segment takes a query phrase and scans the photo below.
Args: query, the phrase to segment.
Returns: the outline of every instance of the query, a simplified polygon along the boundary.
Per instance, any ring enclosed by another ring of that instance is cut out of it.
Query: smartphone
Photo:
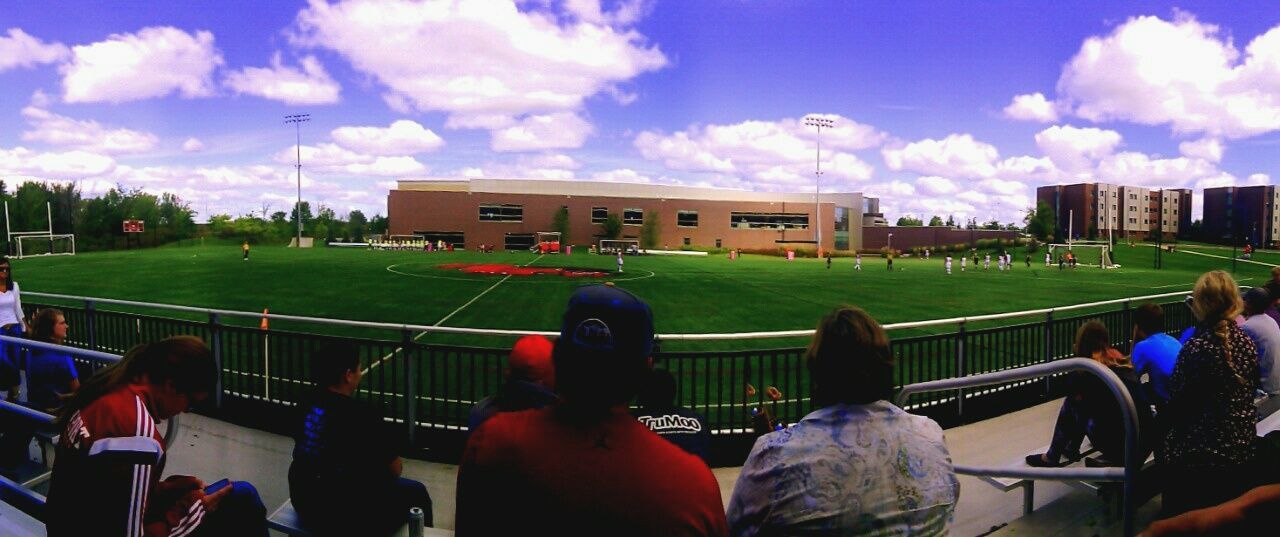
[[[205,496],[211,495],[220,490],[226,487],[231,484],[229,480],[225,478],[207,486],[204,490]]]

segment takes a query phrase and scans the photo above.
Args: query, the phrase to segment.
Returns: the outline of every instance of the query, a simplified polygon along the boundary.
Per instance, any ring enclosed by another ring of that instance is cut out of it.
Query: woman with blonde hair
[[[1028,465],[1038,467],[1058,467],[1064,458],[1070,461],[1078,459],[1081,445],[1086,435],[1102,455],[1098,461],[1086,461],[1086,465],[1117,466],[1124,464],[1125,427],[1119,402],[1104,382],[1092,373],[1079,372],[1071,375],[1069,393],[1059,412],[1049,449],[1046,453],[1029,455],[1026,459]],[[1130,394],[1138,414],[1140,433],[1151,420],[1150,406],[1145,397],[1140,380],[1128,358],[1112,347],[1106,327],[1099,320],[1085,322],[1077,331],[1075,341],[1075,356],[1091,359],[1109,368],[1118,377]],[[1139,437],[1139,457],[1145,459],[1147,438]]]
[[[1255,345],[1233,320],[1243,308],[1238,284],[1224,271],[1212,271],[1202,275],[1195,284],[1190,304],[1196,322],[1195,331],[1180,352],[1169,383],[1168,421],[1169,429],[1164,441],[1162,466],[1166,466],[1171,479],[1165,486],[1163,501],[1165,513],[1171,515],[1224,502],[1250,489],[1254,482],[1252,471],[1255,457],[1256,415],[1253,397],[1261,382]]]
[[[814,410],[792,427],[762,436],[756,442],[741,471],[727,511],[731,535],[789,535],[810,534],[855,535],[946,535],[960,490],[940,426],[928,418],[909,414],[891,402],[895,389],[893,358],[886,333],[872,317],[857,307],[842,306],[822,318],[806,355]]]

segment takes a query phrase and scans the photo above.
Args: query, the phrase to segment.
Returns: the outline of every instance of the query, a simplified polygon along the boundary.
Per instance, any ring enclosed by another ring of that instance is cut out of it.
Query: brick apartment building
[[[1207,238],[1217,241],[1229,242],[1236,238],[1238,244],[1250,244],[1273,247],[1280,245],[1280,192],[1273,184],[1259,186],[1206,188],[1204,194],[1204,231]]]
[[[1192,194],[1190,189],[1157,189],[1102,183],[1081,183],[1069,185],[1054,185],[1037,188],[1037,202],[1044,202],[1054,209],[1056,217],[1055,241],[1065,239],[1068,232],[1078,239],[1108,235],[1126,239],[1143,240],[1161,231],[1167,241],[1190,231]]]

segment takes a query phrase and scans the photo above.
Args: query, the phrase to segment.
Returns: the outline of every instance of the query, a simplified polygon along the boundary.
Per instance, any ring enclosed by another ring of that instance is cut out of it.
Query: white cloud
[[[111,157],[85,151],[77,150],[59,153],[34,151],[23,147],[18,147],[11,149],[0,148],[0,175],[9,176],[24,176],[38,179],[57,180],[78,179],[82,177],[103,175],[113,171],[117,165]]]
[[[669,134],[653,131],[640,132],[634,139],[634,145],[646,159],[660,161],[669,169],[696,172],[734,175],[751,187],[766,189],[812,184],[817,132],[814,128],[805,126],[802,118],[788,118],[776,121],[751,120],[729,125],[694,125],[685,130]],[[823,184],[845,184],[869,180],[874,175],[874,168],[850,152],[877,146],[887,137],[874,128],[840,116],[825,115],[821,116],[834,121],[836,127],[824,130],[821,136]]]
[[[388,156],[407,155],[435,151],[445,144],[444,140],[434,132],[411,120],[397,120],[385,128],[366,126],[346,126],[331,130],[331,137],[335,143],[349,150],[372,155]]]
[[[1045,123],[1057,121],[1058,115],[1055,104],[1047,100],[1043,94],[1037,92],[1032,94],[1017,95],[1012,100],[1010,104],[1003,109],[1004,116],[1013,119],[1035,121]]]
[[[547,168],[554,169],[575,170],[581,168],[582,164],[569,155],[554,153],[543,154],[521,157],[520,161],[521,165],[533,168]]]
[[[1149,16],[1131,18],[1106,36],[1087,38],[1075,56],[1066,64],[1058,82],[1058,99],[1070,102],[1077,116],[1094,121],[1124,120],[1147,125],[1168,125],[1177,133],[1203,133],[1213,137],[1242,138],[1280,129],[1280,40],[1280,27],[1275,27],[1252,41],[1242,53],[1233,46],[1230,36],[1221,36],[1218,28],[1180,12],[1172,22]]]
[[[606,12],[602,9],[600,0],[564,0],[565,10],[582,21],[596,24],[617,25],[623,26],[635,23],[646,15],[652,8],[652,0],[626,0],[619,2],[617,8],[611,12]]]
[[[882,149],[882,154],[887,166],[894,171],[904,170],[929,175],[969,178],[989,177],[996,172],[995,164],[999,156],[997,149],[992,145],[978,141],[968,134],[952,134],[941,140],[926,139],[911,143]]]
[[[254,95],[292,105],[312,105],[337,103],[340,99],[341,87],[330,77],[319,60],[312,56],[303,57],[300,61],[301,70],[283,64],[278,51],[272,56],[270,68],[249,67],[227,74],[224,84],[238,93]]]
[[[628,7],[630,3],[606,15],[586,2],[572,2],[569,11],[554,11],[563,4],[521,3],[510,0],[468,0],[427,2],[355,0],[331,4],[324,0],[313,0],[297,16],[290,38],[298,46],[332,49],[347,59],[356,70],[367,74],[386,88],[385,97],[390,105],[426,112],[440,111],[452,114],[499,114],[513,116],[580,110],[585,99],[667,65],[666,56],[635,30],[611,25],[634,22],[644,11]]]
[[[333,143],[321,143],[314,146],[304,145],[299,148],[304,169],[308,169],[315,173],[361,175],[394,176],[425,173],[428,167],[410,156],[382,156],[365,154],[352,151]],[[289,147],[278,152],[275,156],[276,161],[282,163],[294,163],[296,158],[295,148]]]
[[[1167,159],[1152,158],[1146,154],[1134,152],[1123,152],[1105,158],[1099,163],[1095,172],[1099,178],[1108,183],[1153,187],[1176,187],[1188,185],[1194,181],[1220,173],[1212,163],[1201,159],[1182,157]]]
[[[524,151],[571,148],[581,147],[585,142],[586,138],[593,130],[592,125],[574,112],[558,112],[546,115],[531,115],[513,125],[492,132],[491,148],[496,151]]]
[[[1179,144],[1179,150],[1184,156],[1203,159],[1212,162],[1220,162],[1224,152],[1224,148],[1220,140],[1213,138],[1205,138],[1200,140],[1183,142]]]
[[[64,98],[67,103],[90,102],[122,102],[166,96],[175,93],[185,98],[204,97],[215,93],[211,77],[215,68],[223,63],[223,58],[215,46],[213,33],[200,30],[193,35],[173,27],[150,27],[133,34],[113,34],[107,40],[72,48],[73,59],[62,67]]]
[[[1122,142],[1122,136],[1114,131],[1095,128],[1079,128],[1069,125],[1049,127],[1035,135],[1035,142],[1044,154],[1060,169],[1070,173],[1077,173],[1088,169],[1098,160],[1113,153]]]
[[[22,139],[28,141],[37,141],[59,146],[73,147],[92,152],[111,154],[148,152],[158,144],[158,138],[150,133],[121,128],[109,128],[91,120],[79,120],[56,114],[35,106],[29,106],[22,109],[22,114],[32,129],[23,132]]]
[[[198,139],[190,136],[182,145],[182,150],[186,152],[201,152],[205,147],[204,143]]]
[[[1251,185],[1266,185],[1271,184],[1271,177],[1267,174],[1259,173],[1254,173],[1247,177],[1246,184]]]
[[[632,183],[655,183],[654,179],[638,172],[632,169],[622,168],[596,173],[591,176],[591,180],[605,182]]]
[[[916,181],[916,185],[929,194],[938,195],[943,195],[956,193],[960,189],[955,183],[948,179],[936,176],[919,177]]]
[[[66,58],[70,53],[67,47],[59,42],[45,43],[17,28],[9,28],[7,32],[8,36],[0,36],[0,72],[17,68],[29,68],[42,64],[56,63]]]

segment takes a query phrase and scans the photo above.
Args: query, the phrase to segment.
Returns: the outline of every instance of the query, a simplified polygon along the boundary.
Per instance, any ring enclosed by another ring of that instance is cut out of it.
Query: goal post
[[[612,255],[620,252],[624,254],[633,255],[640,253],[640,241],[636,239],[601,239],[599,242],[598,252],[601,254]]]
[[[1110,244],[1104,241],[1078,241],[1067,244],[1058,243],[1047,245],[1053,261],[1056,264],[1059,256],[1066,256],[1068,251],[1075,257],[1077,266],[1099,267],[1104,269],[1111,268],[1119,268],[1119,265],[1115,264]]]
[[[75,255],[76,251],[74,234],[15,234],[16,248],[16,258],[52,255]]]

